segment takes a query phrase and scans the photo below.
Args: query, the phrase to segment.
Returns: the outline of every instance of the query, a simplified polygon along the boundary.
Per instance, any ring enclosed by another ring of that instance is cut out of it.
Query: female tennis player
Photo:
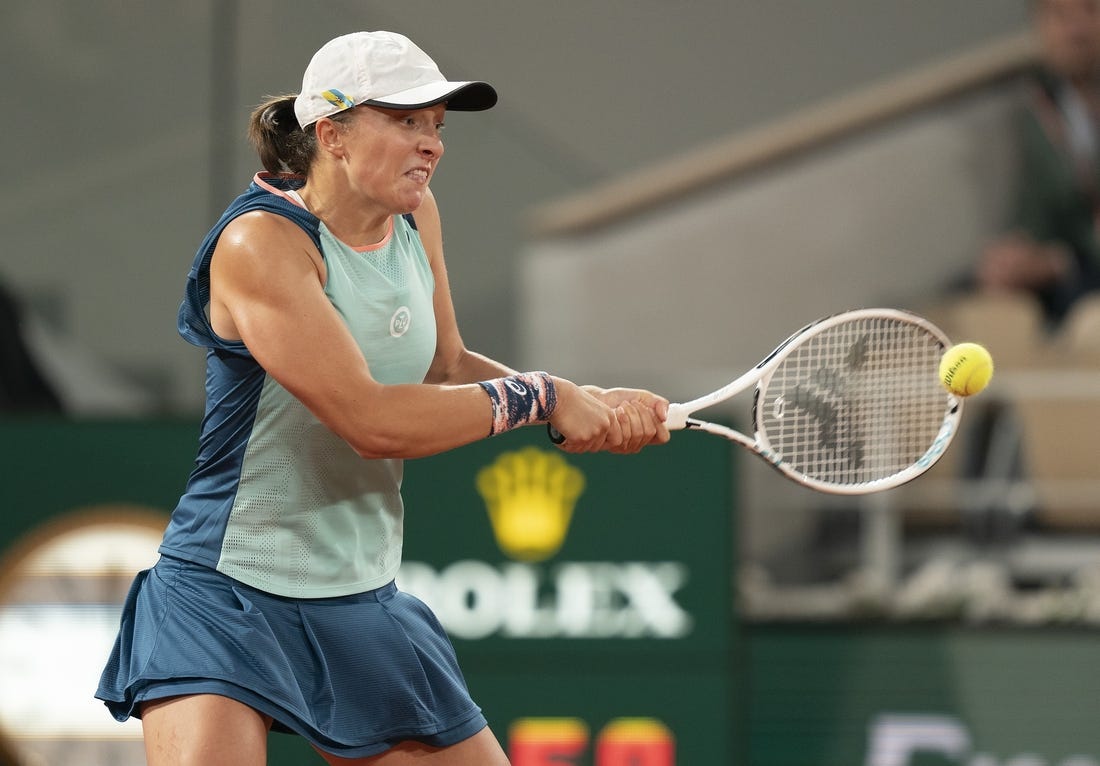
[[[178,317],[183,338],[207,350],[207,401],[196,464],[167,528],[156,567],[138,574],[124,608],[120,632],[97,693],[118,720],[140,716],[151,766],[265,764],[269,729],[304,735],[329,764],[436,764],[498,766],[508,761],[469,694],[446,635],[425,605],[394,587],[402,543],[401,459],[438,453],[521,426],[548,422],[567,437],[565,449],[630,453],[667,440],[667,401],[645,391],[583,387],[541,371],[520,373],[464,348],[449,293],[439,215],[428,185],[443,153],[440,134],[446,111],[479,111],[495,105],[496,91],[484,81],[448,82],[427,55],[401,34],[364,32],[338,37],[318,50],[305,72],[300,95],[270,99],[251,115],[250,136],[266,169],[225,212],[198,249]]]

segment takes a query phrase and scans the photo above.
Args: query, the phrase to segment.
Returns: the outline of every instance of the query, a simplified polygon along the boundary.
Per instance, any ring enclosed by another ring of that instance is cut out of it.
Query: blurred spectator
[[[14,296],[0,283],[0,413],[60,412],[63,408],[60,398],[41,371],[29,348],[24,332],[21,310]]]
[[[1100,0],[1031,0],[1032,21],[1042,59],[1031,79],[1026,109],[1020,114],[1018,127],[1019,163],[1018,193],[1008,234],[988,246],[979,261],[974,279],[981,289],[1031,291],[1039,300],[1052,327],[1057,325],[1077,298],[1090,291],[1100,289],[1100,238],[1096,229],[1100,220]]]

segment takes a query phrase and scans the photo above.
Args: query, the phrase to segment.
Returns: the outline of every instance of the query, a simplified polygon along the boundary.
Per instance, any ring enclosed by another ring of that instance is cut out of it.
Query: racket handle
[[[665,425],[670,431],[675,430],[681,430],[687,428],[687,419],[691,412],[682,405],[673,403],[669,405],[668,414],[665,421]],[[565,436],[558,431],[549,423],[547,423],[548,436],[551,442],[555,444],[562,444],[565,440]]]
[[[681,404],[674,403],[670,403],[667,416],[665,420],[665,425],[670,431],[677,430],[681,430],[687,427],[687,420],[691,412]]]

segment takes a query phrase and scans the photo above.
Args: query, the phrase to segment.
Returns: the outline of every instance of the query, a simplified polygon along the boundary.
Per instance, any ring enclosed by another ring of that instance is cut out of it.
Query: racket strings
[[[903,471],[922,458],[937,437],[949,406],[949,397],[939,382],[937,372],[943,349],[942,340],[922,327],[896,318],[868,317],[837,324],[796,343],[768,378],[761,382],[756,401],[756,425],[759,438],[791,469],[813,479],[847,486],[881,480]]]

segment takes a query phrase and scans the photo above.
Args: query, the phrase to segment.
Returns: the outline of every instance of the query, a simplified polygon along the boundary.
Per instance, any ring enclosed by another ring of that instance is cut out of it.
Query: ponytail
[[[254,109],[249,120],[248,137],[257,152],[264,168],[271,173],[290,173],[306,176],[316,151],[316,139],[312,129],[304,130],[299,127],[294,111],[295,94],[269,98]]]

